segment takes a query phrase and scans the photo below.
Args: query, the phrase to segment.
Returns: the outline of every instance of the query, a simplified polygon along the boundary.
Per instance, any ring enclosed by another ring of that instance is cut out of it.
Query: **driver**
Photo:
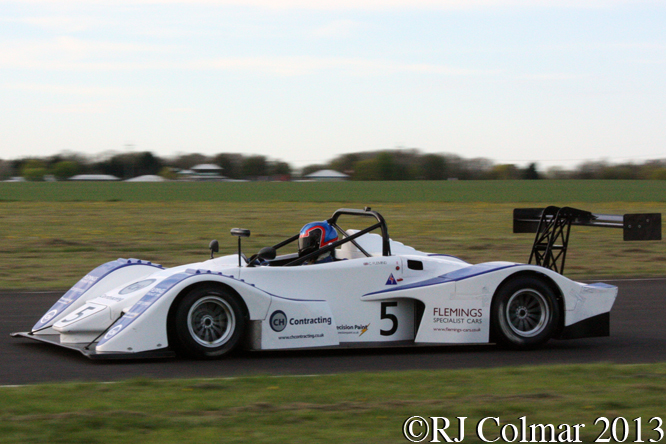
[[[338,240],[338,235],[336,230],[326,221],[321,221],[317,222],[312,222],[307,224],[301,229],[298,242],[299,248],[299,257],[302,257]],[[304,263],[304,265],[312,264],[316,264],[334,261],[334,249],[319,256],[316,256]]]

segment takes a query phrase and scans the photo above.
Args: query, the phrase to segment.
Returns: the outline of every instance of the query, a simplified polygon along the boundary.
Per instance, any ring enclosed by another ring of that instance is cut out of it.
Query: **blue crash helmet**
[[[315,251],[329,244],[338,240],[338,232],[327,221],[320,221],[318,222],[312,222],[307,224],[301,229],[298,242],[299,248],[299,256],[303,256]]]

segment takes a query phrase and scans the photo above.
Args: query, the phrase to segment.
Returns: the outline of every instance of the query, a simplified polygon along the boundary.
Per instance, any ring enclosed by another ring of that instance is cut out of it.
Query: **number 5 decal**
[[[381,302],[381,314],[380,319],[389,319],[393,323],[392,327],[388,330],[380,330],[381,336],[390,336],[394,334],[397,330],[398,326],[398,321],[397,317],[393,314],[387,313],[387,307],[397,307],[398,303],[396,302]]]

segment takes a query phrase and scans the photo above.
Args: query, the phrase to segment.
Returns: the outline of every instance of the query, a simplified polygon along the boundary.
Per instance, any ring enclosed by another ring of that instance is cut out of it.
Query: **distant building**
[[[222,170],[222,167],[212,164],[200,164],[191,168],[191,170],[198,174],[220,174]]]
[[[120,179],[117,177],[112,175],[98,174],[82,174],[80,175],[76,175],[69,178],[69,180],[76,181],[117,181]]]
[[[157,175],[143,175],[126,180],[125,182],[163,182],[167,180],[162,177]]]
[[[223,171],[222,167],[212,164],[201,164],[193,167],[189,170],[182,170],[177,173],[179,178],[187,180],[202,180],[200,181],[208,180],[213,181],[217,180],[218,181],[228,179],[220,173]]]
[[[317,181],[341,181],[346,180],[350,177],[348,175],[334,170],[327,169],[325,170],[320,170],[305,176],[305,179]]]

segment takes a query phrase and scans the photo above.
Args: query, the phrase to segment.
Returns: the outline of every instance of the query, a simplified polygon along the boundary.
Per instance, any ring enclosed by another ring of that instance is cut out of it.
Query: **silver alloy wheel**
[[[532,289],[521,289],[512,295],[507,302],[505,312],[508,325],[513,332],[519,336],[524,337],[533,337],[539,335],[547,327],[550,317],[550,309],[547,299],[540,293]]]
[[[197,343],[205,347],[216,347],[227,342],[234,332],[236,325],[236,319],[233,310],[226,300],[220,297],[211,295],[202,298],[195,302],[190,309],[187,316],[187,326],[191,336]]]

